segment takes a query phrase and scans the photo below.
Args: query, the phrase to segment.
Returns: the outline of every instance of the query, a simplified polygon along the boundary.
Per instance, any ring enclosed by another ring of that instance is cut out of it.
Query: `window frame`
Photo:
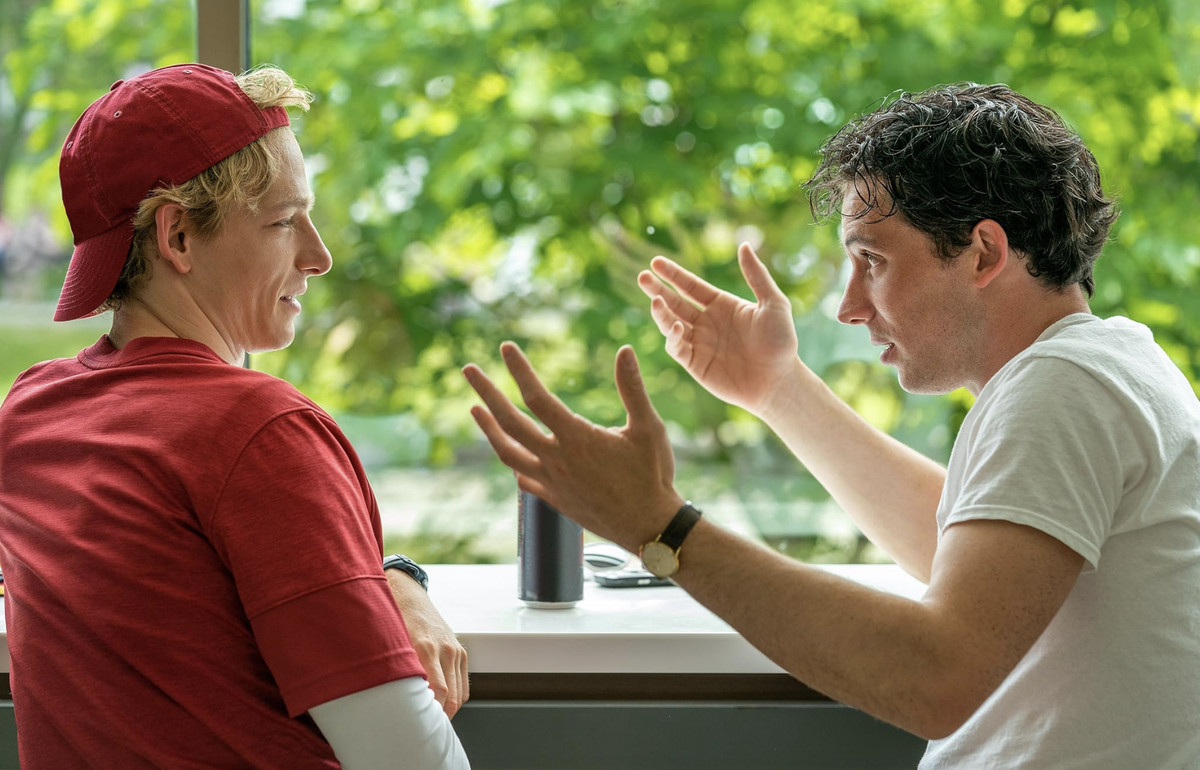
[[[250,0],[198,0],[195,4],[196,14],[196,38],[197,62],[221,68],[236,73],[242,72],[250,67]]]

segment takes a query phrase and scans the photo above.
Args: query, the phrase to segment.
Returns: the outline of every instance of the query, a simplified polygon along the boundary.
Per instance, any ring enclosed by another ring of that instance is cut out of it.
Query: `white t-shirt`
[[[1008,362],[987,384],[963,424],[951,454],[946,484],[937,515],[939,533],[954,523],[978,519],[1000,519],[1034,527],[1062,541],[1086,559],[1081,576],[1047,629],[998,689],[960,729],[946,739],[931,742],[919,768],[1036,768],[1104,770],[1174,770],[1200,768],[1200,405],[1190,385],[1143,326],[1123,318],[1103,319],[1076,313],[1052,325],[1034,344]]]

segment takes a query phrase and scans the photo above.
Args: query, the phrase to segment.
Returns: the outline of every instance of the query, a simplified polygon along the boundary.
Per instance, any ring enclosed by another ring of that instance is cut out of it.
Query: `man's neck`
[[[1051,292],[1048,298],[1044,292],[1037,298],[1017,297],[1017,302],[992,314],[990,326],[995,332],[990,334],[991,344],[983,377],[976,383],[969,383],[966,388],[977,396],[992,376],[1010,360],[1029,347],[1051,326],[1069,315],[1080,313],[1091,313],[1087,299],[1081,287],[1075,286],[1061,292]]]
[[[207,334],[201,329],[180,319],[172,319],[155,311],[152,305],[134,297],[126,300],[113,314],[112,325],[108,336],[113,346],[119,349],[125,347],[131,340],[143,337],[168,337],[190,339],[206,345],[227,362],[236,365],[242,365],[245,359],[244,353],[232,351],[214,331],[210,330]]]

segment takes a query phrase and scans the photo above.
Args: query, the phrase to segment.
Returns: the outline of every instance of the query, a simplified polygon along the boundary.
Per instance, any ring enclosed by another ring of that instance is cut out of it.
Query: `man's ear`
[[[984,288],[1003,272],[1010,256],[1010,252],[1006,232],[1000,224],[990,219],[983,219],[975,225],[971,233],[971,249],[975,256],[974,271],[974,283],[979,288]]]
[[[160,206],[155,212],[156,240],[159,256],[179,274],[185,274],[191,271],[193,254],[192,245],[194,237],[188,226],[186,210],[178,204],[168,203]]]

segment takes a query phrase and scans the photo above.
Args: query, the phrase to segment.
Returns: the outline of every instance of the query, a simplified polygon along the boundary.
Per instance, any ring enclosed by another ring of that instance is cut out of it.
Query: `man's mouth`
[[[880,354],[880,361],[886,364],[888,357],[895,351],[895,345],[894,343],[881,340],[872,339],[871,344],[878,347],[882,347],[883,349]]]

